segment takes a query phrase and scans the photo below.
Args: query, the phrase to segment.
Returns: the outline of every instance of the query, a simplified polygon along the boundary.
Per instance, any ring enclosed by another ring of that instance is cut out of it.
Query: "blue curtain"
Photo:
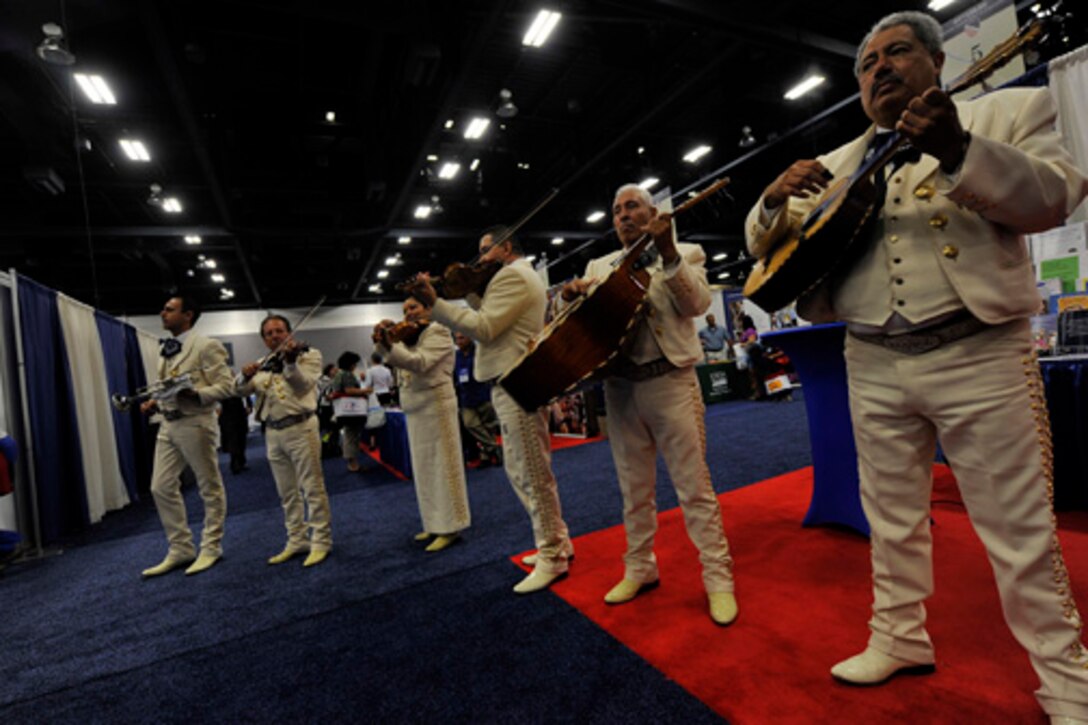
[[[20,275],[18,279],[18,299],[27,384],[27,404],[29,409],[42,543],[48,544],[89,524],[86,490],[68,359],[61,329],[55,292]]]
[[[137,411],[133,414],[138,422],[135,428],[134,449],[137,478],[137,490],[142,491],[149,491],[154,457],[155,431],[148,423],[148,419]],[[145,387],[149,382],[146,376],[137,330],[130,325],[124,325],[125,335],[125,350],[128,390],[133,391]]]
[[[135,359],[130,355],[129,330],[133,333],[132,344],[139,346],[131,327],[102,312],[95,311],[96,323],[103,349],[108,388],[111,393],[129,394],[146,383],[138,346],[135,350]],[[149,487],[150,474],[147,450],[148,438],[148,426],[137,407],[127,412],[111,409],[114,423],[116,443],[121,471],[130,498],[137,501],[139,489],[145,490]],[[146,468],[140,468],[141,462]]]

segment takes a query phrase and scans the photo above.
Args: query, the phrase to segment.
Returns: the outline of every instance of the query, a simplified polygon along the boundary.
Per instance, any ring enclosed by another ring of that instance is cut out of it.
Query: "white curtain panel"
[[[145,372],[147,383],[150,384],[158,380],[158,371],[160,359],[160,349],[159,338],[152,334],[143,330],[137,328],[136,331],[141,357]],[[164,332],[164,336],[169,334]]]
[[[58,310],[69,362],[77,421],[79,432],[89,514],[91,523],[100,521],[105,512],[121,508],[130,502],[119,464],[103,351],[96,324],[93,309],[62,294],[57,294]]]
[[[1081,171],[1088,172],[1088,46],[1084,46],[1072,52],[1051,61],[1049,65],[1049,86],[1058,110],[1058,126],[1063,135],[1065,143]],[[1078,208],[1075,214],[1071,217],[1072,221],[1088,221],[1088,202],[1084,202]]]

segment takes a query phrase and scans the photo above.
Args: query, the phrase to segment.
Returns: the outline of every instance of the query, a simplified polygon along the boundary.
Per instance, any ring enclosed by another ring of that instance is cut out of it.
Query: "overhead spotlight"
[[[187,269],[186,272],[186,276],[191,278],[195,276],[195,271],[192,269]]]
[[[454,127],[455,123],[453,119],[449,119],[445,122],[444,127],[447,131],[448,130],[452,129]]]
[[[938,11],[954,3],[956,0],[930,0],[927,8],[933,11]]]
[[[530,164],[526,162],[521,162],[517,163],[517,168],[523,170],[529,170],[530,168]]]
[[[644,190],[649,190],[655,186],[660,183],[660,179],[656,177],[651,176],[644,179],[637,185]]]
[[[700,159],[711,151],[712,147],[705,145],[700,145],[690,151],[682,157],[685,162],[691,163],[695,163]]]
[[[458,173],[461,167],[460,163],[454,162],[446,162],[441,168],[438,174],[439,178],[448,180],[454,178]]]
[[[401,245],[407,245],[411,243],[412,239],[410,236],[401,236],[397,238],[397,243]]]
[[[716,254],[712,257],[712,261],[722,261],[726,259],[728,255],[724,251]]]
[[[179,200],[175,197],[167,197],[162,200],[162,208],[165,212],[172,213],[179,213],[183,210]]]
[[[463,135],[464,139],[480,139],[490,125],[490,119],[483,117],[473,117],[465,128]]]
[[[480,164],[480,159],[475,157],[471,163],[469,169],[471,171],[476,171]]]
[[[753,134],[750,126],[744,126],[741,130],[741,136],[738,145],[741,148],[749,148],[755,145],[757,141]]]
[[[565,239],[562,237],[556,237],[551,239],[551,244],[557,246],[563,245],[565,243]]]
[[[594,223],[598,222],[603,219],[607,214],[603,211],[599,210],[595,210],[588,215],[586,219],[587,223]]]
[[[376,277],[380,279],[386,279],[389,275],[389,271],[386,269],[381,269],[376,273]]]
[[[436,154],[429,154],[426,156],[426,160],[431,163],[436,162],[440,159],[439,158]]]
[[[202,237],[198,235],[186,235],[184,238],[185,243],[189,245],[198,245],[202,244]]]
[[[795,100],[805,95],[825,82],[826,77],[818,75],[811,75],[793,87],[784,94],[785,100]]]
[[[217,263],[213,258],[208,258],[203,261],[203,267],[210,269],[217,269]]]
[[[130,160],[142,162],[150,162],[150,156],[145,146],[141,141],[133,139],[120,139],[119,144],[126,155]]]
[[[163,202],[161,195],[162,191],[162,187],[158,184],[151,184],[149,188],[150,193],[146,201],[147,205],[161,207]]]
[[[109,85],[101,75],[80,73],[74,73],[73,78],[90,101],[95,104],[102,105],[115,105],[117,101]]]
[[[335,123],[336,119],[336,115],[335,111],[329,111],[325,112],[325,118],[326,122],[331,123]]]
[[[638,148],[637,146],[637,151],[638,155],[643,155],[645,152],[645,147],[643,146],[639,146]]]
[[[368,291],[375,293],[382,293],[382,286],[379,284],[372,284],[368,286]]]
[[[428,205],[418,205],[415,210],[413,214],[415,218],[420,219],[425,219],[429,217],[433,209]]]
[[[216,283],[221,283],[225,282],[225,276],[219,273],[215,273],[210,276],[211,280]]]
[[[234,298],[235,294],[233,290],[228,288],[221,288],[220,293],[220,298],[224,300],[228,300]]]
[[[547,40],[561,18],[561,13],[548,10],[541,10],[536,17],[523,38],[523,45],[533,47],[541,47]]]
[[[402,262],[401,257],[397,254],[386,258],[384,261],[385,266],[399,266]]]
[[[500,90],[499,94],[500,98],[500,102],[495,114],[501,118],[507,119],[512,118],[517,115],[518,109],[512,100],[512,91],[504,88]]]
[[[731,273],[727,271],[721,273],[716,277],[719,279],[727,279],[731,277]]]
[[[36,49],[37,56],[43,61],[52,65],[61,66],[72,66],[76,60],[75,56],[65,48],[63,44],[64,36],[63,29],[55,23],[49,22],[41,26],[45,37]]]

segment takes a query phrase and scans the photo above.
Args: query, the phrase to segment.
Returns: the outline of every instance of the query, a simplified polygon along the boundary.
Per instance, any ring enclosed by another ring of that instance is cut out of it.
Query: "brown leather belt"
[[[280,430],[303,422],[310,418],[314,414],[311,410],[307,412],[291,415],[279,419],[264,421],[267,427],[274,430]]]
[[[907,355],[917,355],[932,351],[945,344],[965,338],[990,327],[967,311],[963,313],[930,327],[895,335],[879,334],[866,334],[849,331],[850,335],[859,341],[880,346]]]
[[[639,382],[663,375],[678,368],[667,359],[663,357],[646,363],[636,364],[625,358],[619,358],[610,372],[613,376],[621,377],[632,382]]]
[[[162,413],[163,418],[168,421],[176,421],[181,419],[185,417],[185,414],[180,410],[174,409],[169,410],[163,410]]]

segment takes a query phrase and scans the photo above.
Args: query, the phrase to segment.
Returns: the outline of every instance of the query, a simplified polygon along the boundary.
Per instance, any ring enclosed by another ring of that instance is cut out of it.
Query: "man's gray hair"
[[[895,26],[906,25],[911,28],[915,36],[923,46],[931,55],[935,55],[942,50],[943,37],[940,25],[934,17],[926,13],[917,11],[902,11],[887,15],[875,24],[858,46],[854,68],[855,76],[859,75],[862,55],[869,43],[876,34]]]
[[[634,191],[639,198],[649,207],[656,207],[652,196],[649,191],[633,183],[628,183],[620,187],[616,192],[614,196],[613,205],[616,199],[622,194],[628,191]]]

